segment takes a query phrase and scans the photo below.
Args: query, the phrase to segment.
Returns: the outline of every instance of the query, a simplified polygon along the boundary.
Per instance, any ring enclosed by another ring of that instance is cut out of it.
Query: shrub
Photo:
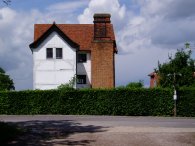
[[[73,90],[75,89],[68,84],[62,84],[58,86],[57,89],[60,90]]]
[[[68,81],[70,82],[68,83],[62,84],[57,87],[58,90],[74,90],[74,87],[76,83],[76,77],[72,77],[72,79]]]

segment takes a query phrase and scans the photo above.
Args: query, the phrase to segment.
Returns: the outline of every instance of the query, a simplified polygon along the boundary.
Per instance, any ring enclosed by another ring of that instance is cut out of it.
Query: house
[[[159,78],[158,74],[155,72],[150,73],[148,76],[150,76],[150,88],[153,88],[158,86]]]
[[[55,89],[61,84],[67,83],[75,77],[77,81],[75,85],[77,89],[78,88],[111,88],[115,87],[115,54],[117,53],[117,49],[116,44],[113,26],[110,20],[111,14],[94,14],[94,24],[56,24],[55,22],[52,24],[34,24],[34,40],[29,46],[32,52],[33,56],[33,89]]]

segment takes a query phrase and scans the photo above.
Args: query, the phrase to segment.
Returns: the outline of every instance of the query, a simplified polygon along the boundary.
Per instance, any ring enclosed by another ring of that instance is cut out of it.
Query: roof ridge
[[[95,24],[67,24],[59,23],[55,23],[56,26],[57,25],[80,25],[78,26],[85,25],[89,25],[93,26]],[[42,23],[38,23],[34,25],[53,25],[54,23],[50,23],[48,24],[44,23],[40,24]]]

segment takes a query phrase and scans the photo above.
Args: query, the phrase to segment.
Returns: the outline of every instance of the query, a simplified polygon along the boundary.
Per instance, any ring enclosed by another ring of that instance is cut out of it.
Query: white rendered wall
[[[75,48],[71,48],[56,32],[51,33],[38,48],[34,49],[33,50],[33,58],[34,62],[33,73],[33,88],[36,89],[54,89],[61,84],[68,83],[76,74],[76,50]],[[53,48],[53,59],[47,59],[46,56],[46,48]],[[54,48],[62,48],[63,55],[62,59],[56,59],[56,49]]]
[[[91,86],[91,54],[88,52],[82,52],[87,54],[87,61],[83,63],[77,63],[77,75],[86,75],[86,84],[77,84],[77,88],[90,88]]]

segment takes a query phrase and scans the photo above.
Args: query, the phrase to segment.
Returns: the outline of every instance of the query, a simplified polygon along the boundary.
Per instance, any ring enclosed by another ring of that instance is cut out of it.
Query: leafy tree
[[[131,82],[125,86],[127,87],[125,88],[143,88],[144,84],[143,86],[143,81],[138,81],[140,82]]]
[[[185,86],[187,87],[195,85],[195,79],[193,73],[194,75],[195,67],[194,61],[191,57],[191,51],[185,51],[182,49],[177,51],[174,57],[174,58],[171,56],[169,56],[169,62],[165,63],[162,64],[158,63],[158,67],[157,72],[159,76],[159,83],[161,87],[173,87],[174,84],[176,88],[179,87]]]
[[[4,70],[1,68],[0,69],[0,91],[3,90],[14,90],[15,89],[14,84],[12,79],[10,79],[9,75],[6,75]]]

